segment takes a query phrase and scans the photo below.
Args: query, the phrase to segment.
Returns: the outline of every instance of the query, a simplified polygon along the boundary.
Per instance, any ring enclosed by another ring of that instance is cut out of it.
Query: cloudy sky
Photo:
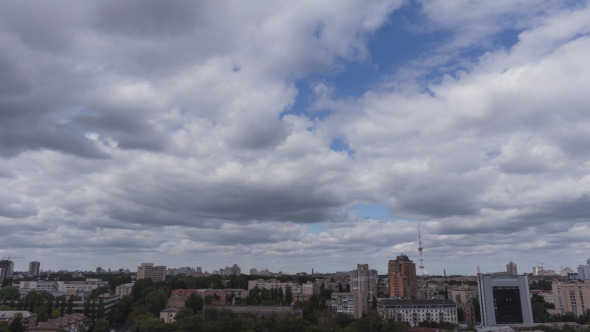
[[[532,272],[532,266],[544,264],[545,269],[575,268],[590,256],[590,10],[586,1],[499,0],[203,1],[0,1],[0,256],[12,256],[16,270],[26,270],[30,260],[40,260],[42,269],[135,268],[142,261],[174,267],[189,266],[211,271],[237,263],[245,272],[253,267],[287,272],[346,271],[363,262],[385,274],[388,261],[403,252],[418,262],[418,229],[421,225],[426,273],[474,274],[479,264],[484,272],[502,271],[513,260],[521,272]]]

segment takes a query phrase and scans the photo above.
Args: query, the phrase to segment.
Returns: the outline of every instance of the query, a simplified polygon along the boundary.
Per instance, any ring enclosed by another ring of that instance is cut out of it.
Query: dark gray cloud
[[[106,256],[122,266],[133,267],[141,260],[171,265],[272,264],[271,269],[306,267],[313,261],[318,270],[337,270],[345,262],[368,262],[384,272],[385,261],[403,251],[415,256],[417,222],[422,221],[433,271],[451,263],[468,272],[486,256],[486,268],[494,268],[505,260],[533,262],[540,257],[557,257],[571,249],[571,265],[588,248],[572,245],[590,235],[588,216],[588,97],[589,10],[583,6],[568,9],[551,1],[482,3],[450,1],[422,3],[428,31],[445,30],[451,34],[449,44],[425,53],[397,74],[374,78],[382,84],[356,98],[342,96],[331,83],[315,79],[316,75],[339,72],[352,61],[370,61],[366,42],[402,1],[348,2],[332,6],[316,3],[173,2],[146,1],[81,3],[29,1],[3,2],[0,20],[0,216],[2,257],[15,247],[32,259],[62,264],[48,254],[74,248],[90,257],[84,261],[64,253],[75,265]],[[329,115],[311,119],[299,110],[300,78],[314,77],[316,97],[307,111],[325,110]],[[347,212],[358,204],[387,206],[394,218],[381,220]],[[512,46],[494,47],[499,32],[516,29],[522,31]],[[355,152],[331,151],[330,144],[338,137]],[[479,59],[456,57],[473,48],[487,50]]]

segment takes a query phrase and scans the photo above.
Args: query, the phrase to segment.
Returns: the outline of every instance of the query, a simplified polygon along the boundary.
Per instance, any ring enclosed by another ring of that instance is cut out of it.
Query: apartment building
[[[166,266],[154,266],[153,263],[141,263],[137,270],[137,280],[144,279],[150,279],[155,282],[161,281],[165,281],[166,277]]]
[[[582,315],[586,310],[590,308],[590,279],[583,282],[577,282],[573,281],[567,282],[554,282],[552,285],[553,299],[554,297],[555,312],[561,314],[572,313],[576,316]]]
[[[416,327],[422,322],[427,321],[440,323],[445,322],[453,324],[458,324],[457,315],[457,306],[452,300],[421,300],[399,299],[381,299],[377,305],[377,309],[383,317],[394,318],[400,321],[405,322],[412,327]]]

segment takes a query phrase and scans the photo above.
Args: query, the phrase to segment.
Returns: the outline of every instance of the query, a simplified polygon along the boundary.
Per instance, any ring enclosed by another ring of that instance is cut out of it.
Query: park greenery
[[[339,313],[332,313],[327,304],[333,292],[322,287],[320,294],[314,295],[305,301],[294,303],[292,290],[279,288],[269,290],[260,288],[251,289],[244,299],[231,294],[227,299],[238,305],[267,305],[292,306],[296,309],[302,309],[303,319],[292,316],[278,317],[266,317],[249,314],[237,314],[230,310],[214,306],[216,298],[210,295],[203,297],[192,293],[187,299],[186,307],[179,310],[173,323],[167,324],[159,318],[159,314],[166,306],[171,292],[176,289],[247,289],[249,279],[277,279],[282,282],[292,282],[303,283],[316,280],[307,276],[278,276],[270,277],[241,275],[224,278],[218,275],[202,277],[186,276],[172,276],[161,282],[154,282],[150,279],[142,279],[135,282],[130,295],[124,296],[107,314],[101,294],[114,293],[116,286],[131,282],[130,276],[102,276],[103,280],[109,281],[109,287],[99,287],[93,290],[90,295],[82,299],[72,296],[53,296],[49,293],[31,291],[21,298],[17,289],[10,287],[0,288],[0,310],[26,310],[36,313],[40,322],[73,312],[74,301],[83,301],[83,312],[92,321],[91,332],[108,332],[115,325],[136,332],[162,331],[167,332],[198,331],[388,331],[405,332],[407,325],[393,319],[383,318],[375,309],[358,319]],[[576,322],[582,324],[590,322],[590,310],[576,318],[571,314],[560,316],[550,316],[547,310],[552,308],[551,304],[545,303],[543,297],[535,294],[531,300],[535,322]],[[0,332],[24,331],[20,317],[9,324],[0,324]],[[454,326],[444,323],[424,322],[419,326],[452,330]],[[77,280],[64,275],[47,276],[47,280]],[[533,286],[543,289],[548,288],[547,284],[540,281]],[[547,332],[557,332],[554,328],[543,327],[538,329]],[[349,286],[340,284],[339,291],[347,291]],[[479,306],[475,299],[474,306],[479,320]],[[463,312],[457,312],[460,318]]]

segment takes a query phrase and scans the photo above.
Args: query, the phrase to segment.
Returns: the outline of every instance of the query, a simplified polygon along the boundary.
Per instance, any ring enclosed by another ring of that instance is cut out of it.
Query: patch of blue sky
[[[377,89],[383,80],[426,52],[430,51],[451,37],[449,32],[432,31],[410,28],[420,25],[421,15],[421,7],[410,1],[408,4],[392,13],[385,24],[369,37],[367,47],[369,55],[367,61],[356,61],[344,63],[336,71],[325,73],[315,73],[295,82],[299,93],[292,108],[283,112],[280,117],[286,114],[306,115],[311,118],[321,120],[330,114],[329,110],[310,110],[317,97],[313,88],[319,82],[323,82],[334,88],[333,97],[337,99],[358,98],[370,90]]]
[[[346,151],[350,157],[354,156],[355,151],[351,149],[349,145],[346,143],[344,139],[340,138],[336,138],[334,139],[333,139],[330,145],[330,149],[334,151],[339,152]]]
[[[321,232],[326,232],[329,230],[320,223],[313,223],[315,224],[311,224],[309,228],[309,233],[318,234],[323,233]]]
[[[347,211],[356,214],[359,219],[372,219],[379,220],[386,219],[393,220],[397,219],[390,213],[385,203],[380,204],[369,205],[363,204],[358,204],[347,208]]]

